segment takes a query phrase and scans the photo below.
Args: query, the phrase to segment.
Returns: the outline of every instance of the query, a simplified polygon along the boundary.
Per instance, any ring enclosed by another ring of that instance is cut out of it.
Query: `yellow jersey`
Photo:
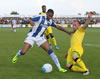
[[[45,12],[40,12],[40,14],[42,14],[43,15],[47,13]]]
[[[85,30],[81,27],[80,28],[79,27],[73,35],[72,34],[71,41],[71,48],[81,47],[80,46],[82,47],[82,42],[85,34]]]

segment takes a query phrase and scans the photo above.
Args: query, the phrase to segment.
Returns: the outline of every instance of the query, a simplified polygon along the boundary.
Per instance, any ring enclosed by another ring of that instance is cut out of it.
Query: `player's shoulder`
[[[41,17],[41,15],[36,15],[31,17],[32,18],[36,18],[40,19]]]
[[[46,19],[47,15],[46,17],[46,14],[42,15],[38,15],[43,19],[44,17]]]
[[[81,25],[78,29],[79,31],[84,32],[85,31],[82,27]]]
[[[37,15],[31,18],[35,19],[34,18],[39,20],[37,21],[41,20],[39,21],[44,20],[46,20],[46,15]]]

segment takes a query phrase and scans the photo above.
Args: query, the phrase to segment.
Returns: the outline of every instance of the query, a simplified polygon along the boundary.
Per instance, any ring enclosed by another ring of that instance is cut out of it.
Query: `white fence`
[[[10,24],[6,25],[8,24],[2,24],[1,23],[0,28],[10,28],[12,26]],[[97,27],[95,28],[100,28],[100,24],[93,24],[88,26],[89,27],[95,27],[93,28]],[[26,27],[26,25],[24,23],[23,25],[19,24],[20,25],[16,25],[16,27]],[[65,24],[64,27],[68,27],[69,26]],[[71,24],[71,26],[72,26],[72,25]]]
[[[94,25],[90,25],[87,27],[100,27],[100,24],[92,24]]]
[[[11,24],[2,24],[1,23],[0,28],[10,28],[11,26]],[[26,25],[24,23],[23,25],[19,24],[15,26],[18,27],[26,27]]]

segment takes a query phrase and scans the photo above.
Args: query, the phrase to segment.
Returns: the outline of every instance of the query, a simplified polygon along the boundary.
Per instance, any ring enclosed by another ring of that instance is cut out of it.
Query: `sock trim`
[[[54,52],[52,50],[51,48],[48,52],[49,55]]]
[[[72,65],[68,68],[71,69],[73,65]]]
[[[77,58],[73,60],[76,62],[79,58]]]
[[[22,50],[20,50],[20,54],[23,55],[24,55],[22,52]]]

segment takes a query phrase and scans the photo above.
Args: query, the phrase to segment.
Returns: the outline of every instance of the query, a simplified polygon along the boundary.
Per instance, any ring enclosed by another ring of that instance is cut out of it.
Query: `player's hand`
[[[93,12],[89,12],[88,15],[88,17],[92,18],[93,14]]]
[[[30,19],[28,20],[31,26],[34,26],[36,24]]]
[[[30,25],[33,26],[36,24],[34,22],[30,22]]]

